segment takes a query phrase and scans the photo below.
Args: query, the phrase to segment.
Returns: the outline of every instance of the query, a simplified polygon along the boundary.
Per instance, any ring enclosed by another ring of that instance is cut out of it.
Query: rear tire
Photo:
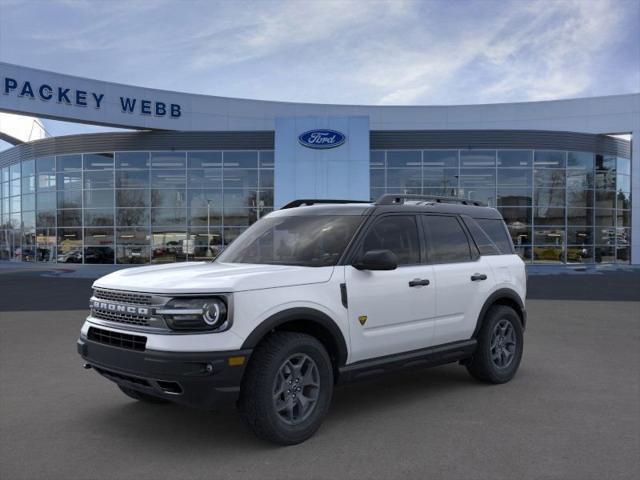
[[[151,395],[120,385],[118,385],[119,389],[126,395],[131,398],[136,400],[148,403],[158,404],[169,403],[169,401],[162,398]]]
[[[317,339],[307,334],[292,332],[276,332],[265,339],[256,349],[252,356],[243,379],[239,403],[241,417],[259,438],[283,445],[289,445],[301,443],[313,435],[320,426],[329,408],[333,391],[333,370],[331,361],[325,348]]]
[[[467,362],[466,367],[471,376],[483,382],[498,384],[510,381],[517,372],[521,360],[523,349],[523,333],[521,319],[513,308],[502,305],[497,305],[490,308],[486,314],[477,338],[477,348],[472,358]]]

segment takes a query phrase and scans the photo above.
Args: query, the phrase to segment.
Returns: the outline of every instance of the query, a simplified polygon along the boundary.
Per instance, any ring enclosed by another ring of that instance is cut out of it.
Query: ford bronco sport
[[[318,429],[329,407],[334,386],[396,369],[460,362],[477,380],[497,384],[509,381],[516,373],[523,353],[526,277],[523,261],[516,255],[506,227],[498,211],[468,200],[387,194],[375,203],[325,200],[297,200],[254,223],[213,262],[193,262],[124,269],[102,277],[94,283],[89,313],[76,346],[86,365],[118,385],[125,395],[151,404],[169,401],[209,409],[228,401],[235,401],[244,420],[259,437],[284,445],[305,441]]]

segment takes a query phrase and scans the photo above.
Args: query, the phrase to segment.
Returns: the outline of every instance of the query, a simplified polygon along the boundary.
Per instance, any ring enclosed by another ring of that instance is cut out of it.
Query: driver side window
[[[362,246],[362,255],[368,251],[385,249],[391,251],[398,257],[398,265],[414,265],[420,263],[420,244],[415,216],[411,215],[391,215],[378,220],[366,234]]]

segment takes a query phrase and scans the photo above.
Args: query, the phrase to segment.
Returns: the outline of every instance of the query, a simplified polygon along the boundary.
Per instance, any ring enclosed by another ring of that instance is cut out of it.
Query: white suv
[[[257,221],[214,261],[170,264],[119,270],[95,281],[90,313],[78,339],[78,349],[86,365],[117,384],[126,395],[146,402],[173,402],[210,409],[227,400],[236,401],[243,418],[258,436],[282,444],[300,443],[311,436],[319,427],[329,407],[334,386],[396,369],[459,362],[477,379],[492,383],[508,382],[515,374],[522,356],[525,307],[526,276],[523,261],[515,254],[506,226],[497,210],[459,199],[386,195],[375,203],[317,200],[297,200]]]

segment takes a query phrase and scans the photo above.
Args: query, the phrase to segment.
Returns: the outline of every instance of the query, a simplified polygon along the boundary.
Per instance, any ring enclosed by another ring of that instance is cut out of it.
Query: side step
[[[470,339],[422,349],[365,360],[341,367],[339,371],[338,384],[348,383],[397,370],[422,367],[430,367],[458,361],[468,358],[474,353],[477,343],[476,339]]]

